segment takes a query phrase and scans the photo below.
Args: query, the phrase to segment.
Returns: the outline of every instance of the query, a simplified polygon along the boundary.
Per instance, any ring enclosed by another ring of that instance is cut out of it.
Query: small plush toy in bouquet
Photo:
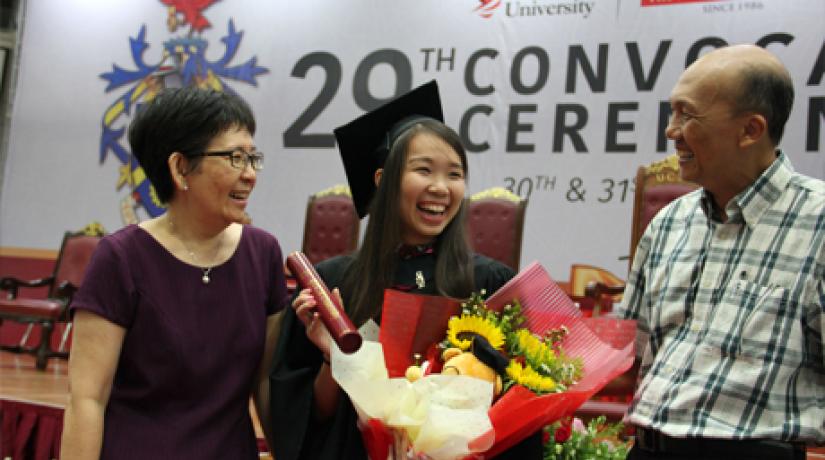
[[[332,374],[358,411],[359,425],[371,460],[402,459],[490,459],[549,424],[569,415],[601,388],[630,367],[634,358],[635,322],[615,319],[585,318],[539,264],[532,263],[485,302],[481,292],[462,303],[454,299],[409,294],[391,290],[385,291],[379,342],[365,342],[357,353],[346,355],[332,348]]]

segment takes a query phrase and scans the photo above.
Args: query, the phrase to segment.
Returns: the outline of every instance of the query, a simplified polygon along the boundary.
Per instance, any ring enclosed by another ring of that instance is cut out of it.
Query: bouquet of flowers
[[[484,292],[472,294],[469,300],[461,305],[461,314],[450,318],[447,329],[447,337],[440,345],[440,349],[467,351],[475,344],[474,340],[481,338],[486,347],[498,352],[505,357],[503,367],[500,371],[504,376],[503,390],[507,391],[513,385],[521,385],[539,395],[564,391],[581,378],[583,365],[581,359],[568,357],[560,345],[570,330],[565,326],[545,331],[541,337],[520,326],[524,323],[525,319],[521,313],[521,306],[516,298],[511,304],[506,304],[500,313],[489,309],[483,299]],[[439,363],[430,356],[427,367],[436,367]]]
[[[611,424],[606,422],[604,415],[589,421],[586,425],[578,418],[567,418],[556,422],[544,428],[544,460],[625,460],[629,450],[629,443],[622,439],[623,424],[619,423]]]
[[[520,273],[485,302],[477,294],[464,304],[454,299],[409,294],[388,289],[385,295],[378,343],[366,342],[356,354],[348,355],[332,350],[332,375],[350,398],[359,414],[359,424],[371,459],[406,458],[458,459],[465,458],[489,458],[511,447],[548,424],[570,415],[608,382],[629,368],[634,358],[635,323],[631,321],[585,318],[540,265],[534,263]],[[440,375],[442,344],[461,349],[468,346],[473,336],[482,336],[505,360],[503,394],[493,402],[495,383],[462,375]],[[403,376],[415,361],[415,356],[423,356],[422,377],[412,382]]]

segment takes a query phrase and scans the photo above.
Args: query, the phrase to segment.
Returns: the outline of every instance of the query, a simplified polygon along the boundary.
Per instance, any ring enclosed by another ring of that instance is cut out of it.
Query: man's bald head
[[[691,65],[686,72],[702,72],[705,78],[717,79],[721,95],[729,100],[735,113],[755,112],[764,116],[767,122],[769,137],[774,145],[778,145],[780,141],[793,104],[794,94],[793,85],[789,72],[776,56],[762,48],[754,45],[734,45],[715,50],[703,56]]]

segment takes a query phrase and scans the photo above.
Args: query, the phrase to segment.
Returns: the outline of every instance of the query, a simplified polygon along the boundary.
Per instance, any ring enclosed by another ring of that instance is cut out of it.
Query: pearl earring
[[[183,182],[183,187],[182,187],[184,191],[188,191],[189,188],[187,183],[185,182]]]

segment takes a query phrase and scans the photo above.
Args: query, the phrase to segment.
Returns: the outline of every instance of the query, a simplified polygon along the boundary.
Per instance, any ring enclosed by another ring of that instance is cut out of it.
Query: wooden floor
[[[38,371],[35,367],[34,358],[30,355],[23,355],[0,351],[0,398],[7,399],[23,400],[52,406],[65,407],[68,400],[68,390],[67,361],[59,359],[50,359],[46,371]]]

